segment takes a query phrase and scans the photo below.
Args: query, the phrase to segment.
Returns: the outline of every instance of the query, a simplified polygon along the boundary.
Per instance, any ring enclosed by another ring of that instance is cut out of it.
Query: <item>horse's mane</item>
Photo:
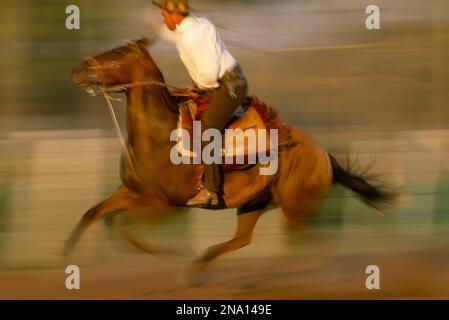
[[[165,82],[163,75],[161,71],[155,62],[149,51],[148,52],[147,47],[151,46],[155,41],[146,37],[143,37],[135,40],[126,40],[126,44],[116,49],[117,50],[127,50],[130,52],[136,52],[140,54],[142,59],[139,60],[139,62],[147,66],[148,70],[150,70],[156,80],[161,82]]]
[[[264,102],[254,95],[246,98],[244,104],[252,107],[256,110],[263,121],[267,126],[268,127],[273,127],[276,123],[276,126],[278,121],[280,121],[279,114],[278,110],[276,108],[269,106]]]

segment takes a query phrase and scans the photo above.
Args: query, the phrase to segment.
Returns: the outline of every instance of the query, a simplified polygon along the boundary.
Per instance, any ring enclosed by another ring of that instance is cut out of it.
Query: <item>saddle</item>
[[[269,156],[272,148],[277,144],[278,149],[295,145],[292,138],[289,127],[279,119],[278,112],[261,101],[255,96],[249,96],[245,100],[241,107],[234,113],[226,128],[221,145],[222,167],[224,171],[242,169],[250,167],[258,162],[258,157],[261,152]],[[180,92],[178,91],[171,94],[177,98],[179,108],[178,129],[182,129],[187,131],[192,137],[193,131],[193,121],[202,121],[202,117],[209,107],[209,102],[206,95],[202,95],[192,91],[186,91]],[[180,143],[178,150],[179,155],[193,158],[198,156],[193,150],[193,146],[191,143],[190,148],[186,148],[184,143]],[[277,129],[277,138],[270,137],[270,129]],[[178,135],[178,141],[182,140],[182,135]]]

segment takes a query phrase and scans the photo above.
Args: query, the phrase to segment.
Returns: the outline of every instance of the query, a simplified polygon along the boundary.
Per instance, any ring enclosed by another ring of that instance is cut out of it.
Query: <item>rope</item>
[[[126,148],[126,143],[121,132],[121,130],[115,114],[115,113],[111,100],[112,98],[108,95],[104,93],[105,94],[102,94],[105,99],[110,111],[116,132],[116,133],[120,140],[125,154],[131,166],[133,172],[136,177],[137,177],[137,173],[136,172],[131,158],[127,146]]]

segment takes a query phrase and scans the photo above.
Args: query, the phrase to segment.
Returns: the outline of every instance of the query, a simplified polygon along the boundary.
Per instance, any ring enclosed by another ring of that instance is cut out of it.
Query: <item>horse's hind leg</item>
[[[191,272],[191,276],[194,277],[208,266],[215,259],[224,254],[241,248],[250,244],[255,226],[257,222],[263,213],[265,209],[260,209],[242,214],[241,209],[239,209],[237,220],[237,229],[235,235],[231,240],[209,247],[203,255],[198,259],[194,261]]]
[[[119,211],[123,211],[135,209],[142,207],[138,200],[139,198],[136,194],[131,192],[128,188],[123,187],[114,192],[114,193],[94,207],[88,210],[83,216],[72,232],[70,236],[65,243],[64,251],[64,255],[68,255],[73,250],[81,235],[86,229],[97,221],[107,215]]]

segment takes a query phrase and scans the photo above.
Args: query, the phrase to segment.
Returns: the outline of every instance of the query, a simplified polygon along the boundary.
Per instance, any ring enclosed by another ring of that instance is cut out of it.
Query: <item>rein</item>
[[[164,87],[178,91],[184,90],[173,85],[169,85],[165,83],[152,80],[148,81],[142,81],[125,84],[114,86],[97,86],[101,90],[95,90],[92,86],[87,88],[86,90],[89,95],[94,96],[110,93],[122,93],[127,90],[131,88],[142,86],[159,86]]]

